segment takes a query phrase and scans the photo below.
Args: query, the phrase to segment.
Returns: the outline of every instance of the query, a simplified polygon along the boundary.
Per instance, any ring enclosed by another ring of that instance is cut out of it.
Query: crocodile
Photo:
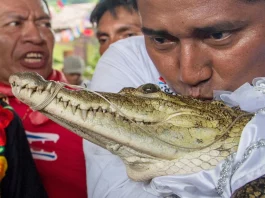
[[[153,84],[145,84],[137,88],[124,88],[118,93],[96,92],[87,89],[73,88],[60,82],[44,80],[41,76],[35,73],[25,72],[12,75],[9,79],[13,94],[20,100],[28,105],[34,110],[38,110],[52,120],[67,128],[83,138],[108,150],[122,159],[126,167],[128,176],[135,181],[146,181],[158,176],[193,173],[214,168],[218,163],[225,159],[237,150],[243,128],[249,122],[253,115],[236,108],[231,108],[219,101],[203,101],[186,96],[170,95],[161,91],[159,87]]]

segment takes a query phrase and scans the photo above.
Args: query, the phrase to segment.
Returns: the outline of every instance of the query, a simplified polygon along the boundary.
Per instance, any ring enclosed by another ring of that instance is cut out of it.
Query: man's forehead
[[[221,0],[223,1],[217,0],[158,0],[138,0],[138,4],[141,17],[151,17],[151,18],[155,17],[159,17],[163,22],[163,18],[167,17],[166,21],[171,17],[173,21],[177,17],[181,16],[185,17],[184,22],[188,20],[192,20],[192,18],[201,18],[205,17],[205,21],[209,17],[217,18],[216,15],[220,16],[224,16],[236,14],[242,11],[248,13],[249,11],[247,8],[260,6],[257,2],[261,2],[265,3],[265,0]],[[239,9],[244,8],[244,11]]]
[[[244,3],[254,3],[262,1],[265,1],[263,0],[235,0],[233,1],[238,1]],[[145,0],[132,0],[134,4],[136,4],[140,2],[141,1],[147,1]],[[172,2],[175,1],[183,2],[187,0],[171,0]],[[150,3],[154,3],[155,5],[155,1],[150,1]],[[201,0],[200,0],[196,0],[194,1],[201,2]],[[209,1],[211,0],[207,0]]]
[[[236,30],[243,27],[253,24],[260,20],[260,13],[265,11],[265,0],[261,0],[262,3],[257,3],[258,1],[251,3],[245,3],[245,0],[224,0],[220,1],[216,0],[194,0],[185,0],[185,3],[181,0],[164,0],[164,2],[159,0],[138,0],[139,4],[138,3],[141,16],[143,29],[144,34],[151,35],[173,35],[179,37],[187,37],[199,32],[212,32]],[[153,5],[154,1],[155,2],[160,4]],[[169,4],[169,2],[174,2],[173,4]],[[149,8],[150,12],[146,12]]]
[[[25,13],[29,11],[31,12],[32,11],[41,15],[46,14],[50,15],[48,7],[44,0],[18,0],[20,1],[14,0],[2,0],[1,3],[0,12],[3,13],[7,13],[11,12],[14,13],[16,12],[21,13]]]
[[[158,8],[158,10],[165,12],[167,11],[162,9],[164,8],[163,7],[168,6],[172,9],[172,8],[176,9],[176,10],[185,8],[186,6],[190,7],[192,5],[196,8],[197,5],[205,5],[205,7],[211,7],[213,10],[219,8],[212,5],[219,5],[232,3],[235,4],[243,4],[252,5],[260,2],[265,3],[265,0],[135,0],[136,3],[137,1],[137,7],[141,7],[142,4],[143,5],[142,8],[147,8],[147,6],[150,6]]]

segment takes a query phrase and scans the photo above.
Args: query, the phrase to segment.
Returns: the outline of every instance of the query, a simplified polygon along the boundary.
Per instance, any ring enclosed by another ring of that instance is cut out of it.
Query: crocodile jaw
[[[107,149],[114,154],[119,155],[124,161],[129,172],[135,172],[140,173],[146,170],[151,170],[152,164],[159,163],[164,157],[164,160],[174,158],[177,152],[173,146],[165,144],[161,141],[155,139],[141,131],[141,128],[134,128],[134,124],[129,121],[124,122],[124,121],[120,116],[114,117],[115,110],[111,112],[96,111],[92,110],[84,112],[82,109],[97,109],[97,105],[86,106],[83,104],[87,103],[87,98],[94,96],[86,91],[74,92],[64,88],[59,91],[57,95],[45,108],[39,111],[54,121],[74,132],[80,136],[102,147]],[[54,88],[57,83],[52,81],[48,82],[43,79],[39,76],[32,75],[31,73],[26,73],[21,76],[27,76],[23,81],[20,74],[10,76],[10,80],[13,94],[23,102],[31,107],[35,107],[44,102],[46,98],[50,96],[55,91]],[[130,177],[135,180],[146,180],[151,178],[149,176],[139,175],[139,179],[133,173]],[[70,100],[74,103],[71,105],[64,103]],[[106,107],[109,105],[101,101],[101,105]],[[146,163],[145,165],[137,165],[137,162]],[[80,94],[86,98],[79,98]],[[73,106],[78,108],[73,110]],[[100,100],[100,98],[96,98],[95,100]],[[146,150],[143,153],[141,149]],[[132,131],[136,132],[131,135]],[[72,100],[74,96],[76,100]],[[158,151],[154,151],[156,147]],[[135,131],[137,129],[141,132]]]

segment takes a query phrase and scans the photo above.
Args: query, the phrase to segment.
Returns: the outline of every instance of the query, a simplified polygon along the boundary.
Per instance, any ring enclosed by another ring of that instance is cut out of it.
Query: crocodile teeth
[[[81,110],[81,114],[83,121],[85,121],[87,117],[87,110]]]
[[[28,89],[28,95],[30,98],[33,92],[33,89]]]
[[[64,101],[63,104],[66,109],[68,105],[68,101]]]
[[[48,83],[48,84],[46,88],[47,91],[51,90],[52,84],[52,82]]]
[[[52,95],[54,93],[55,89],[54,87],[51,87],[50,92]]]
[[[18,94],[21,92],[22,88],[21,86],[17,86],[17,90]]]
[[[77,109],[77,107],[76,106],[72,106],[71,108],[72,110],[72,112],[74,115]]]
[[[41,94],[43,90],[41,88],[37,88],[37,91]]]

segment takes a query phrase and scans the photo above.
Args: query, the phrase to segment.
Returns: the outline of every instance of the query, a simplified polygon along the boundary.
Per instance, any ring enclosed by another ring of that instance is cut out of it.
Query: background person
[[[89,86],[89,81],[87,80],[83,80],[83,76],[85,69],[85,64],[84,60],[80,57],[76,56],[66,56],[64,60],[64,65],[62,71],[64,74],[69,84],[87,87]]]
[[[203,99],[213,99],[213,90],[221,90],[234,91],[246,82],[252,83],[253,79],[260,76],[265,76],[265,34],[264,18],[265,1],[257,1],[243,0],[235,1],[231,0],[223,1],[213,0],[209,1],[189,0],[184,1],[166,0],[136,0],[135,5],[139,7],[139,12],[141,16],[144,37],[132,38],[120,41],[112,45],[104,54],[98,64],[91,85],[92,90],[101,91],[116,92],[125,87],[135,87],[144,83],[150,83],[160,84],[160,80],[167,85],[176,93]],[[199,174],[200,181],[196,181],[196,174],[186,177],[177,175],[154,178],[148,186],[137,182],[133,182],[127,177],[124,166],[119,158],[88,142],[85,147],[91,152],[87,154],[89,160],[94,161],[98,166],[91,164],[90,175],[97,184],[91,187],[91,194],[98,195],[102,197],[158,197],[173,194],[185,197],[221,197],[216,190],[218,183],[218,178],[222,178],[220,174],[212,176],[208,171]],[[224,190],[224,197],[229,197],[239,189],[244,188],[245,184],[264,176],[264,161],[259,157],[264,151],[264,147],[260,147],[251,154],[251,158],[245,162],[235,174],[230,175]],[[237,159],[242,159],[244,151],[259,140],[264,138],[263,126],[264,128],[263,115],[259,114],[250,123],[256,130],[247,127],[243,130],[250,136],[242,135]],[[103,177],[105,186],[104,193],[100,192],[97,185],[102,185]],[[207,176],[214,180],[207,182]],[[184,188],[187,181],[189,188]],[[245,102],[253,103],[252,99]],[[99,161],[104,157],[105,161]],[[236,166],[235,161],[232,166]],[[208,175],[203,178],[203,174]]]
[[[96,35],[100,45],[99,51],[101,56],[105,52],[109,45],[121,39],[142,34],[141,29],[139,14],[134,10],[132,2],[127,0],[101,0],[96,6],[92,12],[90,18],[91,23],[96,25],[97,31]]]
[[[74,197],[83,198],[87,197],[85,159],[83,149],[82,139],[76,135],[55,123],[43,115],[37,112],[33,112],[28,106],[20,102],[13,95],[8,80],[11,74],[18,72],[29,71],[38,73],[46,79],[67,82],[62,73],[52,69],[54,41],[54,34],[51,28],[51,19],[46,0],[2,0],[0,10],[0,60],[0,66],[1,70],[0,77],[0,90],[1,94],[6,95],[10,104],[21,119],[27,135],[33,157],[42,181],[47,192],[50,198],[57,198],[61,197],[70,198]]]

